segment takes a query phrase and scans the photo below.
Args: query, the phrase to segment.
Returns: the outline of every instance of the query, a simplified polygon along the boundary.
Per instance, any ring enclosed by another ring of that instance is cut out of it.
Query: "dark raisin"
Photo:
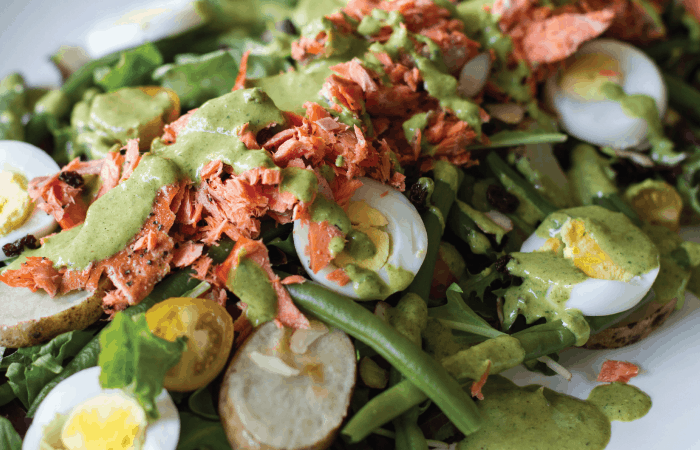
[[[24,247],[30,249],[38,249],[40,246],[40,242],[35,236],[31,235],[27,235],[19,240],[19,244]]]
[[[22,247],[20,246],[18,242],[14,243],[10,243],[3,245],[2,249],[6,257],[12,257],[20,255],[22,251]]]
[[[419,183],[416,183],[411,186],[409,193],[408,198],[411,202],[416,208],[419,212],[423,212],[428,209],[428,205],[426,203],[428,192],[424,186]]]
[[[76,188],[80,188],[84,185],[84,181],[83,177],[79,173],[72,171],[66,171],[59,174],[59,179],[67,184],[72,187]]]
[[[495,263],[495,267],[498,272],[503,273],[507,273],[507,264],[512,260],[512,256],[508,255],[504,255],[504,256],[498,259]]]
[[[491,184],[487,190],[487,201],[500,212],[507,214],[515,212],[519,205],[519,199],[514,195],[508,192],[506,189],[499,185]]]
[[[292,35],[296,35],[299,33],[298,32],[291,20],[287,19],[284,20],[276,23],[275,27],[277,30],[286,34]]]

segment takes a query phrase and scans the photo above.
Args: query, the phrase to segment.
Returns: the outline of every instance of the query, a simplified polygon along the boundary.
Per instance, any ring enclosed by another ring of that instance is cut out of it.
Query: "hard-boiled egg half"
[[[568,259],[588,277],[573,286],[565,307],[578,309],[586,316],[602,316],[623,312],[637,305],[650,289],[659,272],[659,253],[652,241],[621,213],[615,213],[598,206],[589,206],[564,210],[550,215],[522,245],[521,252],[541,252],[550,251]]]
[[[34,177],[47,176],[57,173],[60,169],[56,162],[42,150],[30,144],[20,141],[0,140],[0,248],[6,244],[15,242],[29,234],[39,238],[47,235],[55,228],[56,223],[52,216],[36,208],[27,192],[28,184]],[[0,250],[0,261],[7,259],[6,254]]]
[[[642,94],[650,97],[655,101],[659,116],[663,118],[667,105],[667,91],[660,71],[654,62],[640,50],[629,44],[609,39],[599,39],[585,43],[572,58],[571,64],[556,75],[549,78],[545,85],[545,96],[548,104],[557,112],[562,127],[570,134],[582,140],[598,146],[608,146],[621,149],[644,146],[649,128],[646,119],[633,116],[626,112],[618,101],[608,99],[603,92],[606,83],[612,83],[621,87],[625,94]]]
[[[106,449],[123,450],[129,449],[156,450],[175,450],[179,439],[180,429],[179,415],[175,405],[165,389],[155,401],[160,415],[159,419],[149,423],[145,413],[139,404],[131,397],[117,389],[102,390],[99,381],[100,367],[93,367],[79,372],[59,383],[47,396],[36,411],[33,421],[24,439],[22,450],[43,450],[47,449],[64,450],[102,450]]]
[[[370,238],[375,250],[370,258],[357,259],[349,247],[362,245],[361,241],[354,242],[351,236],[345,237],[348,241],[344,250],[336,255],[335,259],[326,267],[315,273],[310,269],[310,258],[305,250],[309,244],[308,228],[298,220],[294,223],[293,237],[295,248],[305,269],[313,280],[336,292],[361,300],[384,299],[393,293],[406,289],[420,268],[425,258],[428,244],[427,234],[420,215],[407,198],[394,188],[368,178],[359,178],[364,185],[356,190],[347,209],[347,213],[354,230],[360,232],[364,239]],[[341,267],[350,277],[351,281],[342,286],[328,279],[328,275]],[[375,274],[381,281],[375,280]]]
[[[94,58],[98,58],[112,52],[136,46],[170,36],[176,35],[203,23],[203,19],[195,10],[194,2],[187,0],[168,0],[164,1],[143,4],[140,9],[132,11],[122,16],[109,18],[98,23],[88,32],[86,41],[88,53]]]

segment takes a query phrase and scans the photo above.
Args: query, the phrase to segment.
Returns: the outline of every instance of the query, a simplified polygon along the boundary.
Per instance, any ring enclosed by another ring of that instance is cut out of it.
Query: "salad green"
[[[0,351],[0,405],[20,402],[30,418],[53,386],[84,368],[102,366],[102,388],[122,388],[134,394],[151,418],[166,372],[179,360],[185,341],[168,342],[151,335],[142,313],[168,297],[195,295],[237,304],[252,328],[274,319],[283,324],[286,312],[276,280],[305,273],[299,259],[324,254],[353,288],[357,302],[335,291],[333,284],[292,281],[281,288],[302,312],[354,337],[358,359],[369,358],[373,375],[388,373],[389,385],[381,392],[358,385],[349,416],[333,446],[340,449],[348,443],[379,447],[390,437],[401,450],[456,443],[457,448],[543,448],[527,439],[567,440],[572,448],[604,448],[609,439],[610,421],[643,417],[648,401],[631,386],[607,385],[585,402],[536,387],[519,388],[497,374],[518,365],[550,374],[566,372],[556,361],[561,349],[585,344],[589,336],[623,323],[652,305],[682,307],[685,291],[697,287],[700,246],[683,242],[676,232],[682,220],[694,224],[700,211],[698,196],[698,80],[700,25],[675,2],[626,2],[655,29],[639,36],[621,36],[610,17],[601,31],[582,38],[580,44],[603,34],[640,45],[662,70],[670,106],[664,112],[649,94],[626,91],[620,83],[601,83],[598,93],[617,104],[627,119],[642,119],[645,144],[634,148],[597,147],[559,131],[551,106],[538,100],[538,86],[558,74],[565,57],[575,58],[575,48],[556,60],[535,62],[530,42],[519,38],[529,24],[544,24],[525,2],[463,1],[371,2],[353,2],[340,14],[338,2],[201,0],[193,3],[205,19],[201,27],[92,60],[73,73],[60,88],[48,91],[27,86],[19,74],[8,75],[0,84],[0,139],[25,140],[48,150],[59,163],[105,159],[138,159],[131,171],[118,167],[114,187],[103,172],[81,175],[88,188],[80,194],[87,205],[82,223],[46,239],[40,249],[28,250],[0,269],[5,283],[37,257],[49,259],[57,273],[92,270],[95,265],[136,247],[132,241],[148,224],[170,240],[154,288],[119,305],[110,323],[61,334],[42,346]],[[373,258],[380,247],[367,230],[353,227],[348,208],[355,188],[345,186],[363,175],[400,188],[419,211],[427,238],[425,247],[412,256],[425,258],[417,274],[385,261],[391,283],[356,263]],[[602,264],[638,277],[659,268],[650,294],[634,307],[613,313],[587,315],[569,306],[574,286],[599,278],[584,270]],[[190,394],[176,394],[182,429],[178,449],[230,448],[215,406],[217,381]],[[464,67],[481,52],[491,56],[478,95],[463,95]],[[588,12],[577,2],[541,2],[536,7],[553,21],[579,14],[614,14],[604,6]],[[292,219],[331,227],[323,241],[311,239],[310,250],[294,248]],[[165,187],[177,186],[170,225],[152,223],[152,207]],[[224,263],[234,246],[259,237],[266,245],[267,266],[242,250],[231,271]],[[557,231],[580,218],[583,235],[598,245],[591,250],[580,241],[564,244]],[[605,415],[616,395],[631,396],[645,408],[622,416]],[[553,251],[520,249],[533,233],[559,242]],[[18,433],[0,416],[0,444],[19,449]],[[172,254],[197,247],[198,255],[179,266]],[[515,116],[502,115],[488,106],[507,104]],[[563,172],[567,184],[559,187],[549,171]],[[177,119],[171,91],[185,114]],[[567,251],[591,258],[580,265]],[[695,55],[692,63],[680,61],[680,54]],[[143,86],[157,86],[157,95],[145,93]],[[521,410],[534,416],[520,424]],[[340,252],[352,262],[341,265]]]

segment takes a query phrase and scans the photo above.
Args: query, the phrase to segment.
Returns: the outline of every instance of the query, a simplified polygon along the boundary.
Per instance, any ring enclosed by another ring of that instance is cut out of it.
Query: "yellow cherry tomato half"
[[[169,390],[183,392],[191,391],[207,385],[221,372],[225,365],[232,347],[234,334],[233,321],[230,315],[222,306],[211,300],[195,298],[170,298],[151,307],[146,313],[146,319],[149,327],[153,334],[167,340],[172,341],[181,336],[187,337],[187,347],[180,360],[166,375],[164,386]]]

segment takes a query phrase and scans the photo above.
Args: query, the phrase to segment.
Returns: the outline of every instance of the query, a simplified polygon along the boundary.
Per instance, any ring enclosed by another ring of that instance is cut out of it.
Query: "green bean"
[[[395,419],[415,406],[429,398],[408,380],[403,380],[374,397],[355,414],[341,431],[341,434],[353,442],[358,442],[364,439],[376,429]],[[548,323],[534,326],[510,336],[517,338],[525,352],[524,360],[526,361],[557,352],[574,345],[575,337],[559,320]]]
[[[199,280],[192,278],[192,270],[176,272],[157,285],[153,291],[140,303],[124,310],[124,314],[131,316],[143,313],[157,303],[171,297],[176,297],[187,291],[192,289],[199,284]],[[100,350],[99,339],[99,332],[63,369],[55,378],[44,386],[37,396],[27,412],[27,417],[32,417],[43,400],[57,384],[81,370],[97,365]]]
[[[418,417],[420,413],[418,406],[415,406],[406,413],[400,416],[394,420],[395,434],[395,450],[428,450],[428,445],[424,435],[417,423]]]
[[[539,210],[543,218],[556,211],[556,207],[552,205],[540,195],[534,187],[523,178],[494,152],[487,154],[486,161],[488,166],[504,185],[509,181],[522,192],[525,197]]]
[[[375,397],[362,407],[358,413],[354,415],[341,431],[341,435],[347,440],[352,443],[360,442],[381,426],[395,419],[413,407],[428,399],[425,393],[407,380],[403,380]]]
[[[669,74],[663,74],[664,81],[668,88],[669,102],[684,113],[690,115],[695,122],[700,123],[700,92],[679,78]]]
[[[482,422],[479,413],[469,395],[464,392],[456,381],[438,364],[433,359],[386,323],[370,312],[347,297],[334,293],[315,283],[308,281],[301,284],[288,285],[287,289],[295,302],[302,310],[343,331],[368,345],[395,367],[412,383],[416,385],[416,389],[422,390],[434,401],[462,433],[469,434],[477,430]]]

